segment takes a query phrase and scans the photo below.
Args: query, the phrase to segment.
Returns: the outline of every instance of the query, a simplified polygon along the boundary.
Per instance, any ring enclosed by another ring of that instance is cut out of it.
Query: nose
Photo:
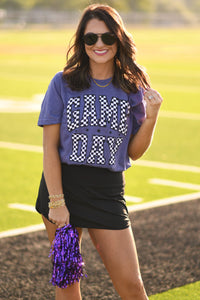
[[[99,47],[104,46],[104,44],[101,38],[101,35],[98,35],[98,37],[97,41],[95,45]]]

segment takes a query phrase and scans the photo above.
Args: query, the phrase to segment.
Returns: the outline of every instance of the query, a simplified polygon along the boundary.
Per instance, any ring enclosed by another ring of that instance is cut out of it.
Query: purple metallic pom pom
[[[83,278],[83,267],[84,265],[82,257],[79,250],[79,242],[78,231],[72,225],[68,224],[69,225],[57,229],[56,232],[54,241],[53,241],[49,256],[52,260],[53,268],[52,273],[52,277],[50,282],[55,286],[55,285],[61,288],[65,288],[70,285],[74,283],[79,281],[82,276]]]

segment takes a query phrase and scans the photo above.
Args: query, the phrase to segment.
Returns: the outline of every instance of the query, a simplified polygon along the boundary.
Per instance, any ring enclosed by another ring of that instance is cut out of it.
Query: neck
[[[104,64],[100,64],[90,63],[90,69],[92,78],[98,79],[100,80],[109,79],[107,78],[113,77],[114,70],[114,66],[113,63],[109,65],[107,64],[109,63]]]

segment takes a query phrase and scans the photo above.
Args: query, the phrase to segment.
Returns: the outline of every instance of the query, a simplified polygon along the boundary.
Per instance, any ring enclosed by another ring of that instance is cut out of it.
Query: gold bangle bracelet
[[[65,206],[65,200],[63,199],[62,199],[55,201],[51,202],[51,200],[48,204],[48,206],[51,210],[53,208],[57,208]]]
[[[49,197],[47,198],[52,199],[63,198],[64,196],[64,194],[57,194],[53,195],[49,195]]]

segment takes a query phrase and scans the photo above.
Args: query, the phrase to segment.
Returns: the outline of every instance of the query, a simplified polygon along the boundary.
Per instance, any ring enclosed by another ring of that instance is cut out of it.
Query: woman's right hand
[[[49,214],[48,216],[50,221],[51,221],[59,227],[62,227],[69,224],[69,212],[66,206],[61,206],[63,207],[53,208],[49,209]]]

